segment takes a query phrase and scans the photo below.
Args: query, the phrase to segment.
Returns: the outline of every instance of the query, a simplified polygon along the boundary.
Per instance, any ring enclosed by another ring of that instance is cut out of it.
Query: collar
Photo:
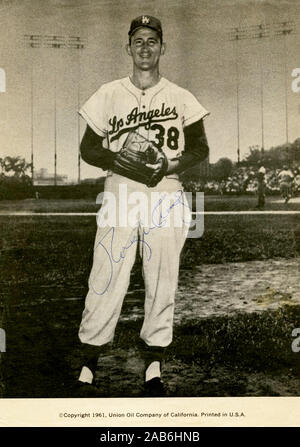
[[[160,90],[164,88],[167,83],[167,80],[163,77],[161,77],[157,84],[153,86],[146,89],[140,89],[133,84],[129,76],[128,76],[121,81],[125,88],[135,95],[135,96],[139,96],[144,92],[147,94],[151,95],[155,94]]]

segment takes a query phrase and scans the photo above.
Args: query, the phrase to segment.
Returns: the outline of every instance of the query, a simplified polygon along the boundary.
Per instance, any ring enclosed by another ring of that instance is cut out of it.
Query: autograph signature
[[[182,200],[183,190],[179,190],[175,192],[176,200],[165,210],[164,214],[159,207],[169,194],[163,194],[158,201],[152,210],[151,217],[153,226],[144,229],[140,238],[135,234],[131,236],[129,241],[124,245],[119,253],[115,255],[114,245],[115,231],[115,227],[111,227],[102,237],[98,242],[94,250],[102,249],[103,253],[106,257],[109,264],[109,277],[102,291],[96,291],[92,283],[91,285],[95,293],[102,296],[108,289],[112,281],[114,270],[114,264],[117,264],[123,261],[126,256],[127,250],[131,248],[136,243],[140,242],[144,247],[147,261],[150,261],[152,254],[152,249],[149,244],[145,239],[148,234],[155,229],[164,227],[167,223],[167,219],[173,208],[180,204],[189,209],[189,206]]]

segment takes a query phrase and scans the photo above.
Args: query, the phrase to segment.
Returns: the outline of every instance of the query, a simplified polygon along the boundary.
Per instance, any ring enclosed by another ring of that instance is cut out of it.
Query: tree
[[[0,169],[1,167],[0,177],[3,176],[4,176],[4,159],[0,157]]]
[[[0,199],[23,199],[27,197],[31,197],[33,194],[33,190],[32,179],[26,173],[31,166],[31,164],[27,163],[25,159],[19,156],[15,157],[6,156],[6,157],[0,159],[0,166],[1,170],[0,177]]]
[[[233,168],[233,163],[229,158],[223,157],[218,160],[217,163],[213,164],[211,170],[211,178],[214,180],[219,181],[226,180],[232,174]]]
[[[241,162],[241,166],[248,166],[252,167],[253,166],[257,166],[261,163],[264,158],[266,153],[262,153],[262,152],[260,147],[256,145],[257,146],[250,146],[249,148],[249,152]]]
[[[286,164],[290,166],[300,164],[300,137],[292,143],[285,143],[281,145],[271,148],[262,152],[260,146],[252,146],[249,148],[249,152],[246,156],[241,162],[241,166],[253,167],[257,167],[262,164],[269,169],[279,169]]]
[[[31,163],[27,163],[25,159],[19,156],[15,157],[6,156],[5,158],[1,159],[0,160],[2,174],[9,176],[11,175],[15,177],[22,178],[27,176],[26,171],[31,167]]]

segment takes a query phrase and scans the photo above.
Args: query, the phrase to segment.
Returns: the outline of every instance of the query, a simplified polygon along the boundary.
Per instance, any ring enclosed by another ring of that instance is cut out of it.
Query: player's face
[[[131,43],[127,45],[127,50],[128,54],[132,57],[134,65],[139,69],[145,71],[149,71],[154,69],[158,67],[160,56],[164,54],[165,48],[165,44],[161,42],[158,33],[154,30],[144,27],[146,28],[141,28],[136,31],[131,38]]]

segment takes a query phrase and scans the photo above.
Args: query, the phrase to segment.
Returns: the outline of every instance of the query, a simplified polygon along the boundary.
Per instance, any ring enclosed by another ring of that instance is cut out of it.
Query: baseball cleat
[[[145,382],[144,385],[145,396],[148,397],[161,397],[165,396],[165,389],[162,381],[160,377],[155,377],[150,380]]]
[[[99,392],[98,388],[93,384],[87,383],[88,382],[77,381],[74,387],[74,395],[73,397],[83,398],[92,397],[96,397]]]

